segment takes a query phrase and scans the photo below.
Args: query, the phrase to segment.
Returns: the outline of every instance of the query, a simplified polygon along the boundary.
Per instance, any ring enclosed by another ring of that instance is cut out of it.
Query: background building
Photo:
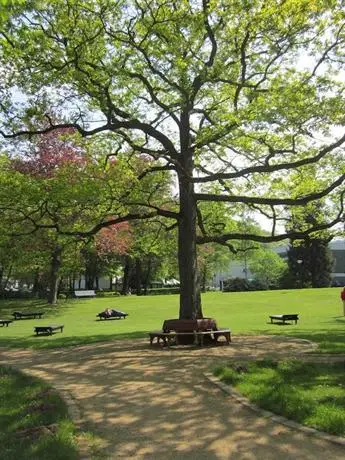
[[[345,239],[334,239],[329,244],[329,248],[331,251],[333,259],[333,268],[331,273],[332,283],[333,286],[345,286]],[[228,269],[215,273],[210,285],[221,290],[224,280],[231,278],[253,279],[254,275],[250,271],[248,267],[250,264],[247,259],[232,261],[228,268]],[[279,254],[282,258],[287,259],[287,252],[290,245],[284,245],[271,249]]]

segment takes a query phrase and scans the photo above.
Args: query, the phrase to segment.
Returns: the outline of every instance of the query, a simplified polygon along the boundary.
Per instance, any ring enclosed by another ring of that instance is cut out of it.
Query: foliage
[[[300,241],[291,240],[291,245],[288,252],[288,265],[289,269],[285,276],[285,283],[287,287],[328,287],[331,283],[331,274],[333,262],[331,252],[327,246],[333,237],[334,232],[324,230],[307,237]],[[302,209],[293,211],[287,224],[291,228],[295,231],[302,230],[312,223],[313,224],[322,221],[324,215],[331,212],[332,204],[323,200],[316,203],[309,204]],[[303,179],[298,177],[299,181]],[[315,182],[314,178],[310,179]]]
[[[82,136],[82,144],[93,143],[92,150],[98,149],[97,161],[78,173],[78,181],[72,190],[68,186],[75,181],[75,175],[67,167],[61,180],[53,185],[66,214],[69,225],[61,217],[58,224],[49,222],[58,231],[90,237],[103,227],[122,221],[163,218],[167,227],[178,226],[178,261],[181,292],[180,317],[200,316],[196,244],[221,243],[236,252],[240,241],[277,242],[287,238],[302,239],[316,231],[328,229],[342,221],[344,172],[342,146],[344,142],[344,83],[341,77],[341,65],[344,54],[344,30],[342,4],[336,0],[291,0],[276,2],[259,0],[201,1],[196,2],[155,0],[149,4],[146,0],[92,0],[68,2],[55,0],[35,2],[6,2],[2,19],[0,63],[4,76],[1,86],[1,135],[6,139],[21,139],[63,128],[74,129]],[[298,231],[280,231],[280,224],[290,217],[292,207],[302,207],[328,196],[332,205],[330,212],[315,223],[310,223]],[[239,230],[234,223],[244,211],[257,212],[272,222],[270,233]],[[173,172],[178,188],[178,198],[167,202],[162,197],[169,171]],[[100,163],[111,169],[109,158],[117,157],[112,180],[101,181]],[[48,225],[39,213],[34,213],[30,227]],[[207,217],[203,203],[217,203]],[[40,203],[40,190],[36,187],[31,194]],[[20,105],[13,95],[20,88]],[[77,219],[73,224],[69,218],[76,215]],[[53,110],[64,116],[54,117]]]
[[[177,294],[180,292],[180,288],[178,287],[165,287],[163,288],[151,288],[147,290],[147,294],[150,295],[158,295],[173,294]]]
[[[252,256],[248,264],[250,270],[254,275],[256,280],[262,283],[262,285],[269,287],[276,287],[279,285],[279,281],[285,270],[287,265],[285,261],[276,253],[269,249],[262,248],[261,250],[257,250]]]
[[[269,289],[267,283],[262,281],[258,279],[250,280],[243,278],[239,278],[231,278],[227,280],[224,280],[223,285],[223,292],[233,292],[248,291],[265,290]]]
[[[223,290],[224,292],[228,292],[235,291],[233,292],[240,291],[248,291],[249,289],[249,281],[244,278],[232,278],[223,282]]]
[[[333,263],[331,252],[328,247],[329,241],[326,239],[310,238],[301,243],[290,246],[287,254],[289,271],[285,275],[285,285],[290,288],[313,287],[328,287],[331,283],[331,274]]]
[[[277,363],[266,360],[246,364],[246,373],[236,372],[236,365],[219,367],[216,371],[221,380],[234,385],[240,390],[242,394],[261,407],[301,423],[332,434],[345,436],[345,391],[342,378],[343,372],[343,363],[325,364],[319,364],[308,363],[296,360],[284,360]]]

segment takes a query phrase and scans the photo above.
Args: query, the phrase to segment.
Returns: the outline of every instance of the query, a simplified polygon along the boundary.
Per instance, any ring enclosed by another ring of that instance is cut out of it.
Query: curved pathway
[[[334,460],[345,459],[345,447],[325,441],[261,417],[221,391],[206,379],[204,374],[211,366],[229,359],[239,361],[251,358],[288,356],[301,357],[312,349],[311,343],[307,341],[270,336],[236,336],[231,345],[200,349],[185,347],[170,349],[151,347],[144,340],[103,343],[56,350],[33,351],[29,350],[3,350],[0,356],[0,362],[9,364],[43,378],[52,384],[69,392],[72,396],[80,412],[84,427],[97,434],[102,440],[101,459],[132,459],[197,460],[205,459],[274,460],[281,457],[285,460],[306,459],[323,460],[326,454]],[[87,458],[100,458],[95,453]]]

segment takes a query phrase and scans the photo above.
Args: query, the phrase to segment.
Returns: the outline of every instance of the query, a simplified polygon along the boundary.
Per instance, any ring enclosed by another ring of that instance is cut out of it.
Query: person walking
[[[340,296],[343,303],[343,314],[345,317],[345,286],[341,292]]]

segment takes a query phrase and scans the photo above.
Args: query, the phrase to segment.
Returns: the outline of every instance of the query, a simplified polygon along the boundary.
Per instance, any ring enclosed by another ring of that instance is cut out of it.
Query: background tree
[[[331,283],[331,275],[333,264],[333,258],[328,246],[335,234],[335,231],[320,231],[306,237],[300,241],[290,240],[291,244],[288,251],[288,262],[289,270],[286,280],[290,287],[328,287]],[[302,209],[292,211],[289,221],[287,225],[294,231],[302,231],[310,225],[316,225],[324,219],[324,215],[331,213],[333,204],[330,201],[320,200],[316,203],[311,203],[307,205]],[[303,178],[299,178],[300,182],[308,180],[308,175]],[[298,181],[295,181],[295,187],[299,186]],[[309,180],[316,182],[314,178],[310,178]]]
[[[144,0],[88,0],[69,2],[56,0],[7,5],[2,21],[0,64],[5,71],[1,88],[2,136],[8,139],[47,132],[63,127],[72,127],[85,137],[98,137],[102,133],[111,133],[118,143],[118,157],[131,159],[134,152],[147,155],[153,160],[137,177],[139,183],[152,173],[160,174],[162,169],[174,171],[178,187],[179,208],[168,208],[153,200],[143,187],[130,203],[136,211],[123,212],[120,219],[149,218],[159,215],[176,221],[178,228],[178,260],[181,285],[180,318],[191,318],[202,315],[199,293],[196,244],[215,242],[233,247],[237,241],[278,242],[290,237],[296,239],[303,238],[317,230],[330,228],[342,219],[342,186],[345,178],[342,166],[344,135],[344,85],[339,73],[344,54],[344,21],[341,2],[337,0],[324,1],[292,0],[278,2],[262,0],[198,1],[155,0],[149,4]],[[270,235],[232,231],[203,233],[200,204],[206,201],[225,202],[230,208],[229,213],[234,215],[240,206],[254,209],[273,222]],[[303,231],[282,232],[276,223],[288,213],[287,207],[302,206],[330,194],[339,206],[315,226],[311,224]],[[307,170],[313,164],[317,172],[318,183],[308,183],[297,193],[289,187],[289,177],[296,171]],[[87,236],[97,232],[101,227],[119,222],[102,218],[82,232],[79,227],[71,230]],[[50,113],[53,106],[66,115],[64,123],[56,123]],[[23,103],[18,105],[13,97],[14,88],[21,88]],[[206,184],[217,184],[210,189]]]
[[[287,267],[287,263],[275,252],[268,248],[261,248],[260,250],[256,250],[253,254],[249,262],[249,268],[255,277],[255,279],[262,283],[262,285],[266,287],[266,289],[279,286],[279,282],[283,274]]]

